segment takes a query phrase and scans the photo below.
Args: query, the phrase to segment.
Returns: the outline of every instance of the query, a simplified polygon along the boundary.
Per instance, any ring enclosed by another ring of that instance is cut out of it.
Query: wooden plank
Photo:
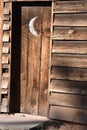
[[[1,105],[1,112],[5,112],[5,113],[9,111],[8,108],[9,110],[8,105]]]
[[[10,74],[9,71],[10,71],[9,67],[11,66],[7,65],[3,64],[5,65],[2,65],[2,75],[4,78],[8,78]]]
[[[8,89],[1,89],[1,94],[8,94]]]
[[[3,55],[2,58],[2,64],[8,64],[9,62],[9,55]]]
[[[51,93],[50,100],[50,105],[66,106],[67,107],[78,108],[83,109],[87,109],[87,96],[76,95],[66,94],[62,93],[64,94],[58,93]]]
[[[9,42],[10,38],[10,33],[8,32],[7,34],[6,31],[3,35],[3,37],[2,41],[5,42]]]
[[[51,78],[56,79],[63,79],[67,80],[80,81],[87,81],[87,69],[76,68],[72,68],[58,67],[52,67]]]
[[[21,93],[20,98],[20,111],[22,112],[26,112],[26,102],[27,98],[26,100],[26,95],[27,81],[28,83],[27,78],[27,68],[28,70],[27,66],[28,67],[27,63],[28,64],[27,60],[28,56],[27,55],[28,51],[27,53],[28,43],[28,36],[27,38],[28,32],[28,24],[27,20],[28,14],[28,8],[24,7],[22,7],[22,26],[21,39],[22,43],[21,41],[21,70],[20,74],[21,72],[20,83],[20,95]]]
[[[5,15],[9,15],[10,13],[10,12],[9,8],[4,8],[4,10],[3,14]]]
[[[87,40],[87,28],[85,27],[86,28],[82,27],[54,27],[53,35],[53,39],[58,40],[56,39],[61,40]]]
[[[63,54],[64,55],[60,54],[53,54],[52,57],[51,65],[54,66],[59,66],[72,67],[76,67],[87,68],[87,56],[81,55],[83,56],[79,55],[69,55],[65,54],[67,55]]]
[[[6,89],[8,88],[8,79],[6,78],[4,78],[2,79],[1,88]]]
[[[41,7],[39,6],[34,6],[30,5],[32,6],[28,7],[28,20],[31,21],[31,19],[37,16],[37,18],[34,25],[35,29],[37,32],[36,36],[35,34],[34,36],[33,34],[30,30],[30,28],[28,34],[29,34],[28,37],[29,41],[28,42],[28,74],[27,72],[28,78],[28,86],[26,90],[27,91],[26,98],[27,99],[26,102],[26,112],[33,114],[37,114],[36,115],[38,114],[38,109],[39,103],[38,105],[39,98],[38,100],[39,96],[39,87],[40,83],[39,85],[40,81],[40,56],[41,50],[40,52],[41,44],[41,34],[40,36],[41,28]]]
[[[41,53],[42,51],[41,58],[41,72],[40,76],[41,74],[40,81],[40,88],[39,103],[39,114],[42,115],[47,116],[48,110],[48,88],[49,76],[48,78],[49,72],[49,64],[50,48],[50,31],[51,21],[50,23],[51,19],[51,7],[49,6],[47,7],[45,6],[41,8],[43,9],[42,13],[42,33],[43,31],[42,36],[42,48]]]
[[[50,106],[49,118],[62,120],[67,121],[76,122],[80,123],[87,124],[87,110],[72,108],[66,107],[54,106]]]
[[[87,41],[53,41],[52,53],[68,53],[71,54],[69,53],[76,54],[87,54]]]
[[[71,81],[57,80],[52,80],[50,86],[50,91],[55,92],[66,93],[73,94],[77,94],[82,95],[80,94],[84,95],[87,95],[87,82],[81,82]]]
[[[75,12],[73,13],[78,12],[87,12],[87,0],[81,0],[71,1],[73,0],[66,1],[62,0],[64,1],[59,1],[57,2],[56,0],[54,8],[54,12],[61,13],[69,13],[67,12],[71,13]]]
[[[8,23],[4,23],[3,26],[3,31],[9,31],[10,29],[10,24]]]
[[[8,105],[8,99],[6,98],[2,98],[2,105]]]
[[[8,46],[3,46],[2,49],[2,53],[7,54],[9,53],[10,49]]]
[[[0,86],[1,86],[2,78],[2,41],[3,31],[3,27],[2,29],[3,25],[3,10],[4,4],[2,0],[0,0]],[[1,87],[0,88],[0,103],[1,101]]]
[[[10,16],[8,15],[4,15],[3,17],[3,21],[10,21]]]
[[[54,21],[53,25],[56,26],[87,26],[87,12],[86,14],[82,13],[80,14],[71,14],[73,15],[69,14],[55,14],[54,17]]]
[[[51,2],[53,0],[37,0],[37,2],[40,1],[45,1],[43,2],[48,1],[46,2],[50,1]],[[13,0],[14,2],[18,2],[16,1],[20,2],[24,2],[24,0]],[[12,0],[3,0],[6,2],[10,2]],[[26,0],[26,2],[29,2],[30,0]],[[35,0],[31,0],[33,2],[35,2]]]

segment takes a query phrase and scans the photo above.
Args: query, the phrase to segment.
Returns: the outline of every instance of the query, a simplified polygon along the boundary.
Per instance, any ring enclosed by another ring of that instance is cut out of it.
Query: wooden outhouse
[[[28,113],[34,115],[39,115],[46,116],[50,118],[81,123],[87,124],[87,0],[36,0],[2,0],[0,4],[0,112],[8,113],[6,112],[15,113],[17,112],[22,113]]]

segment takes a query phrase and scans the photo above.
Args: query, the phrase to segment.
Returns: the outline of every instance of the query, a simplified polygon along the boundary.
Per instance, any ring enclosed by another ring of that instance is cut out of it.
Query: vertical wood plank
[[[22,7],[22,20],[21,18],[22,22],[22,26],[21,41],[21,76],[20,74],[21,80],[20,79],[21,83],[20,84],[21,88],[20,89],[21,93],[20,106],[20,110],[21,112],[25,112],[26,110],[26,99],[27,101],[26,96],[27,81],[27,63],[28,65],[27,60],[28,54],[27,56],[28,51],[27,53],[28,45],[28,8],[24,7]]]
[[[40,35],[41,25],[41,8],[37,6],[30,6],[29,9],[29,21],[35,17],[37,17],[37,18],[34,22],[34,27],[38,34],[37,36],[34,36],[30,31],[29,29],[29,35],[28,50],[28,81],[27,94],[26,107],[26,111],[29,113],[34,114],[38,114],[38,103],[39,87],[39,82],[40,76],[39,78],[40,64],[40,53],[41,39]]]
[[[2,58],[1,60],[2,54],[2,50],[1,52],[2,48],[2,40],[3,30],[2,32],[3,28],[3,1],[1,0],[0,3],[0,87],[1,85],[2,72],[2,67],[1,63],[3,62],[1,62]],[[0,103],[1,101],[1,87],[0,89]]]
[[[49,56],[50,50],[50,34],[51,18],[51,10],[50,6],[48,7],[42,7],[42,43],[41,58],[41,64],[40,79],[40,88],[39,103],[39,114],[42,115],[47,116],[48,108],[48,86],[49,78],[48,80],[49,68],[49,58],[50,54]]]

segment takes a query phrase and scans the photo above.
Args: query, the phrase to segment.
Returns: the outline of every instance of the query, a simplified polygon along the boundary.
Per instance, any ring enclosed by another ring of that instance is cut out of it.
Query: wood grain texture
[[[79,55],[75,55],[65,54],[61,55],[63,54],[53,54],[52,56],[52,60],[51,65],[54,66],[61,66],[70,67],[74,67],[87,68],[87,56],[81,55],[83,56]]]
[[[75,0],[77,1],[73,0],[75,1],[69,0],[70,1],[65,0],[63,1],[59,1],[57,2],[56,0],[55,4],[54,11],[58,13],[66,13],[70,12],[68,13],[82,12],[87,12],[87,1],[85,0],[81,1],[83,0]]]
[[[10,29],[10,24],[8,23],[4,23],[3,26],[3,31],[9,31]]]
[[[65,93],[74,94],[83,95],[87,95],[87,88],[86,85],[87,87],[87,82],[82,82],[76,81],[78,82],[74,81],[60,80],[52,80],[50,86],[50,91],[55,92]]]
[[[76,95],[72,94],[74,95],[69,94],[59,93],[51,93],[50,100],[50,105],[54,105],[63,106],[75,108],[86,109],[87,109],[87,96]]]
[[[86,28],[82,27],[54,27],[53,36],[54,41],[55,39],[58,40],[56,39],[61,40],[87,40],[87,28],[85,27]]]
[[[4,32],[2,41],[5,42],[9,42],[10,40],[10,32]]]
[[[37,20],[36,20],[34,25],[36,32],[37,30],[38,36],[34,36],[31,32],[29,32],[28,39],[29,39],[28,44],[28,74],[27,72],[28,76],[28,83],[27,92],[26,99],[27,97],[26,104],[26,111],[29,113],[34,114],[38,114],[38,104],[39,98],[38,100],[39,96],[39,91],[40,75],[40,62],[41,50],[40,52],[41,44],[41,38],[40,34],[41,30],[41,7],[37,6],[30,6],[28,12],[29,10],[29,14],[30,14],[28,18],[29,18],[29,21],[33,18],[37,16]]]
[[[20,110],[21,112],[25,112],[26,110],[26,95],[27,81],[28,83],[27,78],[27,67],[28,63],[27,60],[28,54],[27,56],[28,50],[27,51],[28,45],[28,20],[27,22],[28,18],[28,8],[24,7],[22,7],[22,28],[21,39],[22,37],[21,42],[21,70],[20,74],[21,72],[20,77],[20,90],[21,92],[20,97],[21,95],[20,102]]]
[[[3,25],[3,1],[1,0],[0,3],[0,86],[1,86],[2,80],[2,63],[1,65],[2,61],[2,41],[3,31],[3,27],[2,29]],[[0,103],[1,101],[1,87],[0,88]]]
[[[52,67],[51,78],[56,79],[63,79],[67,80],[80,81],[87,81],[87,69],[76,68],[72,68],[58,67]]]
[[[49,115],[50,118],[62,120],[67,121],[76,122],[80,123],[87,124],[87,110],[72,108],[66,107],[54,106],[50,106],[50,110]]]
[[[87,11],[87,0],[82,0],[84,1],[78,0],[65,0],[61,1],[54,1],[53,18],[52,39],[52,43],[51,64],[50,85],[50,98],[49,117],[53,119],[57,119],[62,120],[75,122],[87,124],[87,114],[86,116],[87,110],[87,99],[86,101],[87,95],[87,65],[87,35],[87,17],[86,19]]]
[[[63,53],[66,54],[64,53],[69,54],[87,54],[87,41],[55,41],[54,39],[52,49],[52,53]]]
[[[53,25],[56,26],[87,26],[87,13],[80,13],[82,14],[78,13],[80,14],[55,14],[54,17],[54,21]]]
[[[40,80],[40,89],[39,104],[39,114],[42,115],[47,116],[48,112],[47,114],[48,110],[48,87],[49,77],[48,79],[49,71],[49,62],[50,46],[50,31],[51,21],[50,23],[51,19],[51,8],[50,6],[48,7],[42,7],[43,10],[42,15],[42,42],[41,57],[41,69],[40,73],[41,71],[40,77],[41,75]]]

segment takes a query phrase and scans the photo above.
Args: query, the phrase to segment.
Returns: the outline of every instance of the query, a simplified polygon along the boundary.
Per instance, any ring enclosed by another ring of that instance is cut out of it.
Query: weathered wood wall
[[[8,112],[9,110],[8,111],[9,103],[10,87],[10,73],[11,57],[10,59],[11,55],[11,6],[12,8],[11,3],[7,2],[5,2],[2,0],[0,2],[0,87],[1,85],[0,90],[0,112]]]
[[[3,19],[2,21],[3,17],[3,4],[1,0],[0,0],[0,87],[1,85],[1,77],[2,73],[1,72],[2,72],[1,65],[1,54],[2,42],[2,31]],[[1,102],[1,86],[0,88],[0,104]]]
[[[50,85],[49,92],[50,90],[49,106],[50,104],[49,111],[49,117],[55,119],[65,120],[70,121],[82,123],[86,123],[87,124],[87,75],[87,0],[66,0],[56,1],[56,0],[51,3],[53,3],[52,14],[52,40],[51,63],[50,82],[49,87]],[[12,3],[14,1],[19,1],[17,2],[24,1],[24,0],[4,0],[4,5],[3,4],[3,0],[0,6],[0,58],[0,79],[1,83],[0,94],[0,100],[2,108],[1,112],[7,112],[7,105],[9,105],[9,95],[12,95],[14,91],[10,93],[10,82],[11,76],[10,78],[11,54],[11,34],[12,28],[11,23],[12,19],[12,9],[11,11]],[[43,90],[40,89],[40,92],[43,93]],[[42,70],[41,75],[43,75],[44,71],[43,72]],[[43,78],[41,83],[43,84]],[[26,0],[27,2],[31,0]],[[45,61],[42,56],[43,61]],[[43,94],[43,95],[45,99],[45,95]],[[40,1],[44,1],[42,0],[37,0]],[[42,68],[44,67],[42,64]],[[51,0],[46,0],[49,1]],[[40,105],[42,108],[41,104]],[[4,6],[4,10],[3,9]]]
[[[51,64],[51,72],[50,97],[50,108],[49,117],[51,118],[76,122],[82,123],[86,123],[87,125],[87,16],[87,0],[62,0],[60,1],[55,1],[53,4],[53,13],[52,42]]]

